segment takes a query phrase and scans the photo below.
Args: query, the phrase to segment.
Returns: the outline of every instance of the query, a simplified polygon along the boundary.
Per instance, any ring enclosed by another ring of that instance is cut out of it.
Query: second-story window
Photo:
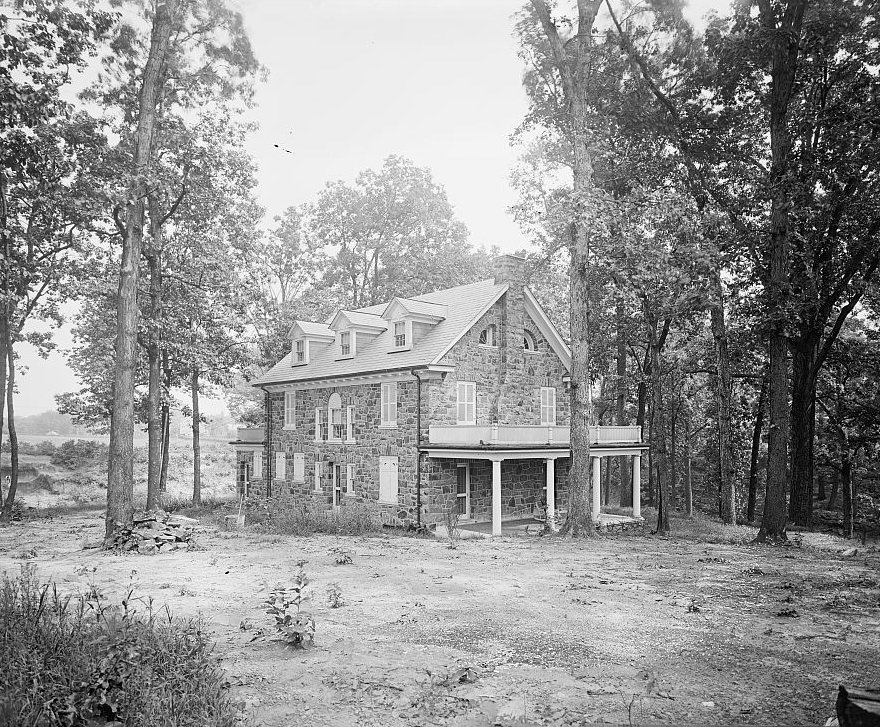
[[[406,333],[406,325],[405,321],[398,321],[394,323],[394,346],[397,348],[401,348],[407,346]]]
[[[294,342],[294,357],[295,363],[305,363],[305,340],[299,339]]]
[[[381,416],[380,425],[383,427],[397,427],[397,383],[395,382],[381,384]]]
[[[457,387],[457,424],[476,424],[476,386],[474,382],[458,382]]]
[[[342,332],[340,335],[340,340],[341,354],[344,358],[351,355],[351,332]]]
[[[496,324],[491,324],[482,330],[479,336],[479,344],[489,346],[497,346],[496,337]]]
[[[540,403],[541,425],[556,425],[556,389],[552,387],[542,387],[540,390]]]
[[[328,405],[328,410],[329,432],[331,438],[335,440],[342,440],[344,431],[341,397],[338,393],[333,393],[330,397]]]

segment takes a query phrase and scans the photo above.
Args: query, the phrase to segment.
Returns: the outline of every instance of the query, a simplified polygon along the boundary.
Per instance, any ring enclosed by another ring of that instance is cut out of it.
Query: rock
[[[152,555],[158,553],[158,546],[153,542],[148,540],[142,542],[136,546],[139,553],[144,554]]]

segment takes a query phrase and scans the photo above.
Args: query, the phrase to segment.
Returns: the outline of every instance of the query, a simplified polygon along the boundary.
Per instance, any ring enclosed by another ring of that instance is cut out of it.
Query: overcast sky
[[[506,209],[515,201],[508,179],[518,152],[509,146],[509,137],[523,117],[527,104],[520,82],[522,70],[510,16],[521,6],[520,0],[232,0],[241,11],[257,57],[269,71],[268,81],[259,88],[253,117],[261,127],[250,139],[249,148],[259,167],[259,197],[270,219],[290,205],[312,200],[326,181],[352,180],[360,170],[379,167],[386,156],[396,153],[432,170],[435,181],[444,185],[459,218],[468,226],[474,245],[495,244],[508,251],[528,246]],[[47,362],[37,358],[28,346],[22,346],[23,362],[30,370],[20,378],[16,409],[23,416],[54,408],[54,394],[79,388],[61,353],[54,353]],[[704,0],[692,0],[694,17],[719,4]],[[60,348],[70,345],[69,334],[60,330],[57,340]],[[205,401],[209,413],[222,407]]]

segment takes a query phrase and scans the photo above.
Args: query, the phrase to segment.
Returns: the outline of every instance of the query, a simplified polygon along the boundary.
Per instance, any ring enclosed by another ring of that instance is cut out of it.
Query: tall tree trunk
[[[677,492],[678,486],[677,447],[676,429],[677,427],[677,410],[673,406],[670,416],[669,435],[670,453],[670,469],[669,496],[668,498],[670,510],[675,510],[678,505],[678,496]]]
[[[7,366],[6,321],[7,317],[5,313],[0,316],[0,461],[2,461],[2,447],[4,424],[5,406],[5,396],[7,380]],[[0,477],[0,510],[1,512],[5,501],[5,492],[2,477]]]
[[[133,182],[129,194],[123,240],[117,302],[117,316],[111,433],[109,452],[106,525],[105,537],[109,542],[118,527],[130,521],[133,513],[133,472],[134,392],[137,346],[138,308],[137,295],[141,246],[143,237],[145,181],[149,172],[156,111],[162,83],[162,72],[168,50],[173,15],[176,11],[177,0],[158,0],[153,20],[150,47],[139,95],[138,123],[132,170]]]
[[[790,238],[791,183],[788,179],[789,163],[792,142],[788,127],[789,103],[793,92],[799,52],[799,44],[806,0],[788,0],[778,26],[775,7],[770,2],[760,6],[759,19],[767,34],[770,65],[769,121],[771,160],[767,189],[770,193],[769,236],[766,259],[770,269],[766,284],[767,311],[771,321],[769,340],[769,428],[767,482],[763,518],[757,541],[786,541],[788,470],[788,370],[786,330],[790,258]]]
[[[647,485],[648,493],[648,504],[653,507],[655,504],[655,453],[655,435],[653,409],[648,410],[648,436],[649,446],[647,455],[648,459],[647,465],[648,479]]]
[[[17,488],[19,472],[19,446],[15,422],[14,409],[14,393],[15,375],[13,346],[8,324],[6,330],[6,351],[8,366],[6,394],[7,416],[7,426],[10,444],[10,453],[11,475],[9,488],[7,492],[0,519],[7,521],[11,520]]]
[[[569,277],[570,281],[570,329],[572,357],[570,407],[571,413],[571,444],[569,506],[567,517],[560,533],[566,536],[590,536],[594,534],[590,495],[591,465],[589,427],[592,421],[590,386],[589,347],[591,303],[589,292],[591,225],[593,221],[590,199],[593,189],[593,163],[588,130],[588,98],[593,70],[591,62],[593,25],[602,0],[578,0],[578,23],[576,35],[564,45],[552,19],[546,0],[531,0],[551,48],[555,64],[561,78],[571,130],[574,211],[571,226]]]
[[[819,501],[823,501],[827,498],[826,487],[826,473],[823,469],[816,468],[816,477],[818,489],[817,498]]]
[[[162,354],[162,363],[164,379],[162,414],[162,459],[160,473],[159,490],[163,493],[167,491],[167,480],[169,457],[170,431],[170,402],[172,383],[172,372],[167,349],[163,349]]]
[[[192,415],[193,419],[192,432],[193,466],[193,505],[197,506],[201,504],[201,484],[200,461],[200,423],[199,400],[199,368],[193,367],[191,377]]]
[[[807,527],[812,526],[813,495],[816,377],[815,373],[819,341],[814,337],[802,337],[798,344],[792,347],[791,420],[790,425],[791,467],[791,482],[789,504],[789,519],[797,525]]]
[[[832,487],[828,502],[827,509],[830,510],[834,509],[841,479],[840,472],[837,467],[834,467],[832,471]]]
[[[623,302],[619,300],[616,307],[616,342],[617,346],[616,359],[617,386],[616,393],[616,426],[623,426],[627,425],[625,409],[627,349],[625,308]],[[632,493],[632,476],[629,456],[619,457],[620,487],[620,507],[629,507],[633,506]]]
[[[841,469],[841,483],[843,507],[843,536],[849,540],[854,535],[855,501],[853,489],[852,466],[848,437],[843,433],[840,446]]]
[[[758,482],[758,465],[766,404],[768,382],[766,374],[762,380],[753,430],[750,459],[747,510],[746,518],[748,522],[753,522],[755,518],[755,513]]]
[[[161,406],[162,394],[160,348],[162,304],[161,257],[161,228],[157,202],[152,195],[150,201],[150,224],[151,232],[150,249],[147,255],[150,277],[150,318],[151,324],[147,347],[148,359],[148,465],[146,510],[153,510],[157,505],[160,488],[162,445]]]
[[[665,413],[663,403],[657,317],[651,314],[646,303],[644,307],[644,313],[647,326],[648,340],[651,356],[653,427],[656,437],[652,437],[652,444],[655,452],[656,472],[657,507],[657,520],[655,532],[659,534],[666,534],[670,532],[669,513],[669,506],[666,479],[668,475],[668,468],[665,431]]]
[[[687,412],[684,419],[685,433],[685,449],[686,459],[685,482],[685,513],[688,518],[693,517],[693,496],[692,473],[691,437],[690,418],[690,413]]]
[[[712,271],[711,279],[714,301],[710,308],[710,319],[718,374],[715,378],[716,382],[716,398],[718,415],[719,461],[721,488],[721,521],[727,524],[735,524],[737,508],[736,497],[736,460],[733,446],[731,418],[732,382],[730,367],[724,305],[724,296],[720,270],[716,268]]]
[[[604,469],[602,471],[602,475],[603,505],[608,506],[611,504],[611,471],[613,458],[607,457],[606,456]]]
[[[0,314],[0,454],[2,450],[7,377],[7,351],[11,316],[10,303],[9,272],[7,266],[10,265],[11,255],[9,235],[7,226],[8,220],[8,211],[6,189],[6,174],[4,169],[0,166],[0,244],[3,250],[3,265],[0,271],[3,276],[3,290],[4,294],[2,310]],[[0,511],[2,511],[5,501],[4,486],[0,480]],[[2,453],[0,458],[2,462]]]

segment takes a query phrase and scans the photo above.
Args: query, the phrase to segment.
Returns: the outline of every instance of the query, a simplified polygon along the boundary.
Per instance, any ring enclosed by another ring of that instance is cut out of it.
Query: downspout
[[[265,389],[266,433],[266,439],[264,447],[265,456],[263,466],[265,473],[265,490],[267,499],[271,498],[271,463],[270,459],[271,449],[271,433],[272,435],[271,424],[272,420],[271,413],[271,400],[269,391]]]
[[[421,528],[421,452],[421,426],[422,416],[421,385],[422,381],[414,369],[410,371],[417,381],[417,421],[416,444],[417,455],[416,458],[416,485],[417,507],[417,527]]]

